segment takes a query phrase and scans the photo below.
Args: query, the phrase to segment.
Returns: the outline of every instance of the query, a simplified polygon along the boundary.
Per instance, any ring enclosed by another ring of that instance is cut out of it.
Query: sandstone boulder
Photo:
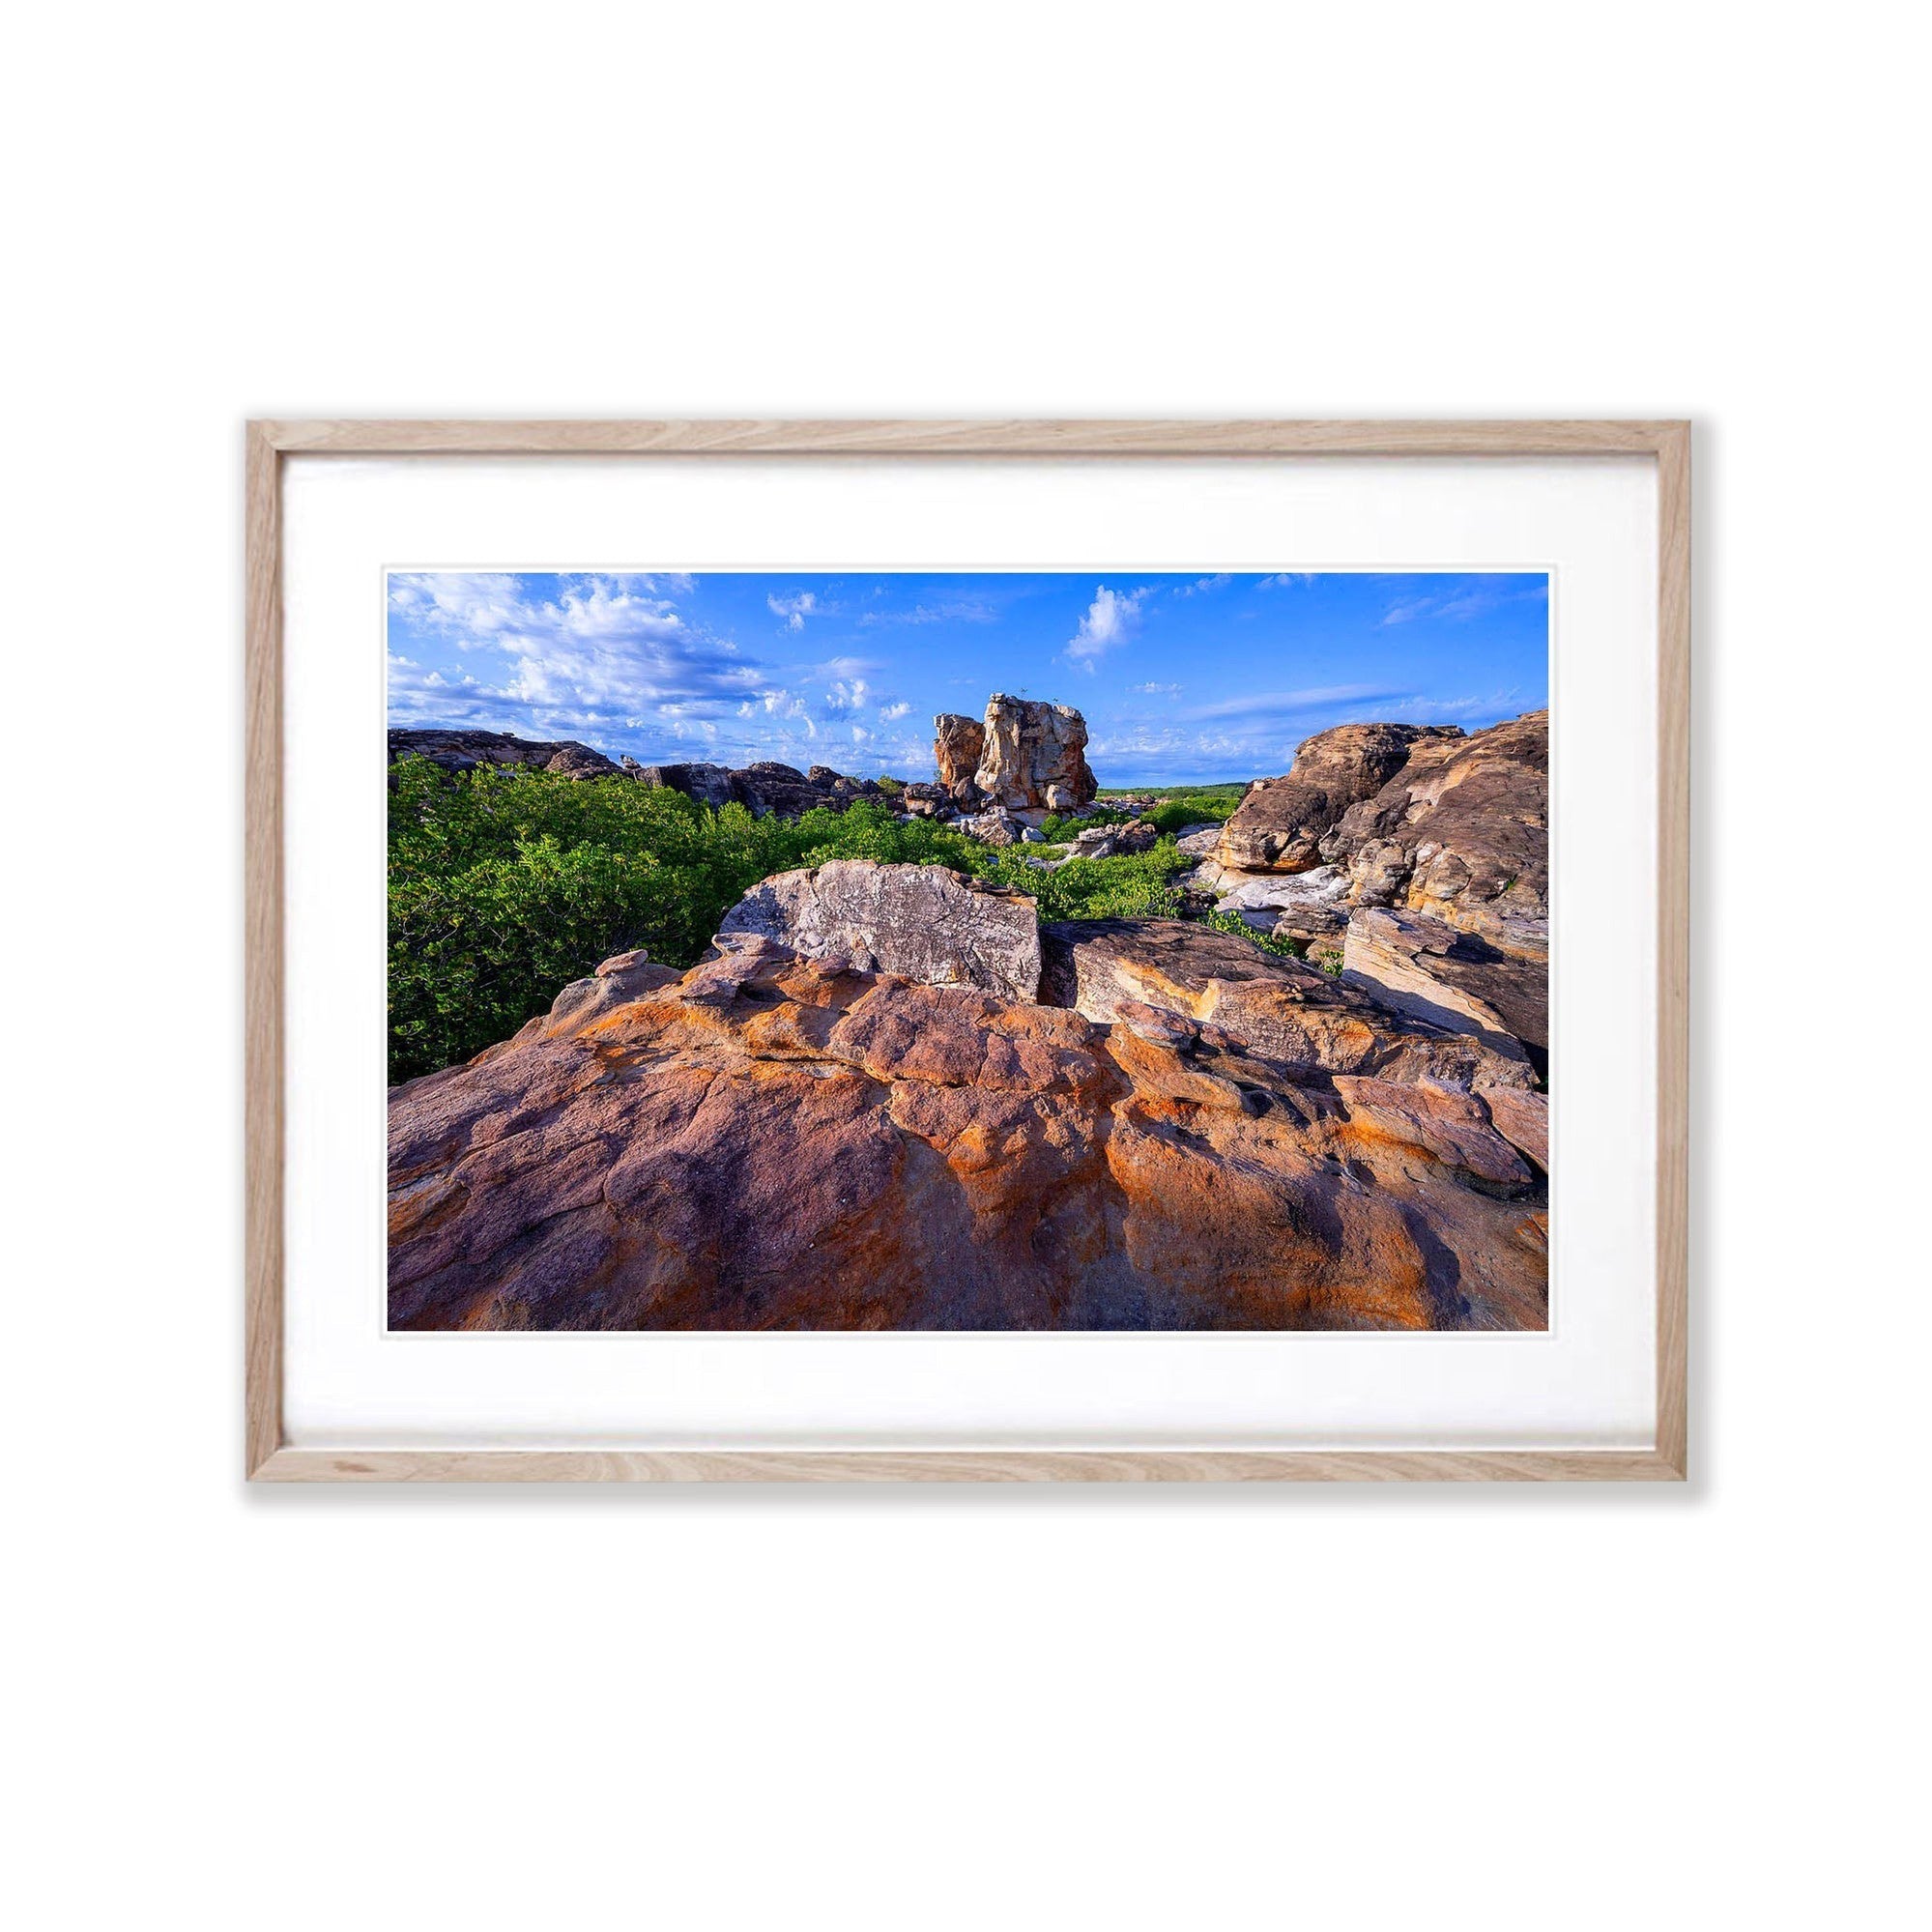
[[[1091,801],[1098,786],[1083,757],[1088,735],[1083,716],[1071,706],[995,694],[988,702],[983,728],[983,749],[974,781],[991,802],[1012,809],[1048,810],[1050,790],[1072,803],[1054,809],[1071,809]]]
[[[1548,712],[1540,710],[1457,739],[1427,744],[1373,795],[1354,804],[1320,842],[1323,858],[1350,869],[1356,904],[1388,906],[1447,920],[1507,950],[1540,957],[1546,951],[1548,911]]]
[[[1463,932],[1440,919],[1375,907],[1357,909],[1346,926],[1342,980],[1392,1010],[1447,1029],[1469,1034],[1505,1054],[1519,1043],[1543,1075],[1547,1076],[1548,1003],[1546,961],[1506,954],[1476,934]]]
[[[1457,729],[1377,724],[1341,727],[1305,741],[1286,778],[1257,781],[1229,821],[1197,881],[1208,884],[1207,862],[1227,874],[1303,874],[1323,866],[1346,876],[1348,906],[1388,907],[1441,918],[1524,959],[1542,959],[1547,949],[1547,712],[1533,712],[1466,736]]]
[[[1033,901],[937,866],[879,864],[868,860],[832,860],[817,868],[782,873],[760,882],[723,918],[717,943],[748,937],[773,940],[804,959],[839,961],[864,970],[899,974],[925,984],[973,987],[1030,1001],[1038,993],[1042,955]]]
[[[626,760],[624,767],[638,782],[676,790],[699,802],[716,809],[742,797],[735,783],[735,774],[724,765],[701,762],[641,765]]]
[[[1207,1025],[1276,1060],[1323,1070],[1455,1087],[1531,1086],[1536,1077],[1526,1053],[1511,1040],[1496,1046],[1466,1033],[1408,1019],[1306,963],[1264,953],[1243,937],[1184,920],[1102,919],[1053,923],[1043,927],[1041,997],[1101,1023],[1115,1020],[1123,1000],[1167,1010]]]
[[[1544,1190],[1477,1094],[1281,1062],[1166,1007],[1127,1001],[1114,1024],[966,988],[924,986],[813,960],[749,935],[739,948],[661,985],[635,962],[603,976],[621,995],[570,1004],[476,1061],[394,1088],[389,1099],[389,1324],[400,1329],[1541,1329],[1547,1326]]]
[[[1243,874],[1221,870],[1212,883],[1218,911],[1234,913],[1255,929],[1308,941],[1341,944],[1349,925],[1348,876],[1333,867],[1321,866],[1305,873],[1284,876]]]
[[[1244,870],[1293,873],[1309,870],[1321,861],[1320,843],[1352,804],[1373,796],[1406,765],[1416,745],[1462,737],[1459,728],[1375,724],[1341,726],[1304,741],[1286,777],[1255,781],[1223,829],[1217,854],[1224,865]]]
[[[985,729],[979,720],[960,714],[940,714],[935,717],[935,756],[939,786],[951,793],[963,785],[972,785],[985,749]]]
[[[1023,835],[1024,828],[1018,821],[1002,809],[994,807],[984,812],[964,817],[958,822],[957,830],[989,846],[1003,847],[1016,843]]]

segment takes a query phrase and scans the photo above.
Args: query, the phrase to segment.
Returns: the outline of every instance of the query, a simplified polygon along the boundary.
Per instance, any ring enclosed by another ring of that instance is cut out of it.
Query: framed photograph
[[[247,428],[248,928],[247,1476],[262,1481],[1681,1480],[1686,1473],[1689,431],[1684,422],[254,421]]]

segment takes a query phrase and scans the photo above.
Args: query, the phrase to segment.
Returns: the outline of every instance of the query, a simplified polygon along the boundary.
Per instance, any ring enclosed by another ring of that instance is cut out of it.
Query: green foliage
[[[791,865],[816,865],[834,858],[861,858],[885,863],[941,864],[958,873],[991,875],[995,865],[989,848],[922,817],[901,822],[887,808],[870,801],[859,801],[841,814],[819,807],[803,815],[790,830],[794,836],[798,855],[785,861]]]
[[[1036,847],[992,849],[924,818],[901,822],[888,804],[863,799],[842,813],[818,807],[795,822],[756,818],[738,804],[712,811],[671,790],[613,777],[583,781],[519,768],[480,768],[452,778],[423,759],[406,758],[393,766],[389,823],[389,1077],[394,1082],[465,1060],[548,1008],[560,989],[616,952],[644,945],[652,959],[680,968],[696,961],[729,908],[763,877],[838,857],[936,865],[1003,882],[1035,900],[1042,920],[1183,916],[1183,900],[1171,881],[1191,863],[1167,836],[1146,853],[1072,859],[1051,872],[1025,862]],[[1085,824],[1118,822],[1128,815],[1111,809],[1084,820],[1050,819],[1046,834],[1056,841]],[[1297,942],[1272,940],[1218,914],[1210,921],[1270,951],[1294,953]],[[1210,818],[1198,791],[1173,800],[1185,824]]]
[[[1238,805],[1246,787],[1234,787],[1193,791],[1169,796],[1146,816],[1164,833],[1177,834],[1191,826],[1224,822]]]
[[[1146,852],[1100,859],[1075,857],[1050,872],[1027,865],[1016,847],[1001,852],[994,877],[1035,899],[1042,922],[1110,917],[1182,917],[1182,897],[1168,882],[1192,862],[1167,839]]]
[[[723,912],[756,879],[793,861],[790,828],[733,805],[713,814],[670,790],[615,778],[582,781],[514,768],[482,768],[451,779],[428,762],[411,758],[395,765],[389,838],[389,1079],[404,1080],[469,1057],[546,1008],[560,987],[614,952],[640,943],[672,965],[694,962]]]
[[[1047,843],[1057,844],[1073,840],[1081,829],[1128,822],[1133,815],[1125,811],[1112,808],[1094,808],[1083,814],[1048,815],[1040,827]]]
[[[389,808],[389,1079],[396,1082],[468,1058],[547,1009],[560,988],[614,953],[642,944],[654,960],[680,967],[695,962],[728,910],[753,883],[776,872],[837,857],[947,865],[958,872],[992,874],[997,865],[986,848],[924,820],[900,823],[886,807],[867,799],[839,814],[820,807],[790,822],[732,804],[714,812],[673,791],[616,777],[582,781],[518,768],[482,768],[451,778],[424,760],[410,758],[396,764]]]
[[[1308,953],[1306,941],[1294,937],[1262,932],[1249,925],[1236,914],[1216,909],[1202,915],[1203,922],[1219,931],[1247,939],[1263,952],[1279,957],[1306,960]],[[1339,965],[1334,971],[1339,975]]]

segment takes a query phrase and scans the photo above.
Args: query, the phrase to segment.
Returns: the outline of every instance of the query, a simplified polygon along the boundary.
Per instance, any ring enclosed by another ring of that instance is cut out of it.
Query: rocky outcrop
[[[1083,757],[1088,734],[1083,716],[1071,706],[995,694],[989,699],[983,725],[983,747],[975,777],[976,788],[990,803],[1013,811],[1070,812],[1092,801],[1098,786]]]
[[[980,721],[961,714],[940,714],[935,717],[935,756],[938,784],[962,809],[970,810],[981,802],[984,796],[975,779],[985,747],[985,730]]]
[[[423,758],[452,773],[474,770],[480,766],[520,767],[555,772],[575,779],[619,775],[620,766],[590,747],[574,740],[543,741],[522,739],[511,734],[471,730],[399,729],[388,730],[388,751],[389,764],[409,755]]]
[[[1236,874],[1218,869],[1212,887],[1217,910],[1236,915],[1254,930],[1327,947],[1339,948],[1349,924],[1348,878],[1335,868],[1322,866],[1306,873],[1286,876]]]
[[[820,805],[838,811],[857,799],[885,796],[876,781],[853,778],[819,764],[807,774],[782,763],[759,762],[737,770],[705,761],[642,764],[627,755],[618,764],[578,741],[536,741],[490,732],[392,729],[388,733],[389,763],[408,755],[423,756],[451,773],[473,770],[481,765],[521,766],[581,779],[625,776],[644,784],[667,787],[712,808],[739,802],[760,817],[771,814],[793,819]]]
[[[817,867],[779,874],[759,883],[725,916],[716,940],[721,948],[749,937],[778,942],[801,958],[837,961],[861,970],[893,973],[930,985],[972,987],[1026,1001],[1036,997],[1041,973],[1041,948],[1033,900],[936,866],[879,864],[866,860],[833,860]]]
[[[918,986],[752,938],[672,981],[633,956],[562,994],[553,1011],[471,1063],[392,1089],[389,1105],[389,1324],[402,1329],[1540,1329],[1547,1326],[1545,1190],[1495,1112],[1512,1089],[1456,1088],[1404,1078],[1398,1058],[1347,1073],[1261,1052],[1225,1028],[1147,1002],[1115,1002],[1113,1023],[965,988]]]
[[[1546,950],[1548,911],[1548,713],[1540,710],[1451,742],[1429,745],[1372,796],[1351,807],[1322,843],[1323,858],[1349,868],[1355,904],[1387,906],[1440,918],[1507,950],[1540,956]]]
[[[1427,916],[1370,907],[1356,910],[1347,926],[1341,979],[1391,1010],[1440,1027],[1469,1034],[1504,1053],[1519,1042],[1541,1073],[1546,1076],[1548,1044],[1548,973],[1543,960],[1508,955],[1480,937]]]
[[[1128,1003],[1162,1010],[1211,1026],[1273,1059],[1325,1071],[1461,1088],[1530,1087],[1536,1077],[1527,1056],[1514,1041],[1478,1039],[1469,1033],[1409,1020],[1303,962],[1263,953],[1245,938],[1184,920],[1101,919],[1053,923],[1042,928],[1042,997],[1100,1022],[1113,1022]]]
[[[876,781],[852,778],[822,765],[814,765],[808,774],[781,762],[762,762],[735,769],[712,764],[697,763],[640,765],[626,759],[624,768],[639,782],[669,787],[715,809],[729,803],[741,803],[755,815],[795,818],[818,806],[839,811],[860,797],[879,798],[884,796]]]
[[[1286,778],[1256,782],[1225,827],[1214,859],[1227,873],[1301,874],[1325,865],[1346,875],[1348,906],[1385,906],[1437,917],[1526,958],[1543,956],[1547,946],[1547,712],[1540,710],[1465,736],[1459,729],[1377,724],[1341,727],[1305,741]]]
[[[1099,858],[1141,853],[1151,850],[1159,841],[1161,835],[1155,826],[1138,819],[1124,823],[1083,827],[1075,837],[1071,845],[1070,856]]]
[[[1409,763],[1415,745],[1462,737],[1459,728],[1417,727],[1392,723],[1341,726],[1304,741],[1286,777],[1255,781],[1224,827],[1217,855],[1225,866],[1251,871],[1302,872],[1321,862],[1320,844],[1352,804],[1373,796]]]
[[[956,830],[988,846],[1004,847],[1020,842],[1024,826],[1005,812],[997,808],[963,817],[956,822]]]
[[[715,809],[733,802],[742,802],[741,794],[734,783],[735,775],[729,768],[716,764],[700,762],[643,765],[626,757],[622,767],[640,783],[669,788]]]

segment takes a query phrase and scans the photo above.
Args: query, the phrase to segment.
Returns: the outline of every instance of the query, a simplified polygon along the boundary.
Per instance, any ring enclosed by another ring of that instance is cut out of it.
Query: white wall
[[[16,1850],[2,1881],[33,1926],[1478,1926],[1899,1923],[1922,1823],[1921,1495],[1927,1267],[1901,1211],[1923,1194],[1921,834],[1926,689],[1923,115],[1899,8],[1856,4],[1802,14],[1711,7],[429,9],[41,8],[14,25],[10,98],[9,717],[9,1437]],[[239,421],[247,414],[1680,414],[1699,420],[1696,1482],[1683,1492],[246,1494],[239,1482]]]

